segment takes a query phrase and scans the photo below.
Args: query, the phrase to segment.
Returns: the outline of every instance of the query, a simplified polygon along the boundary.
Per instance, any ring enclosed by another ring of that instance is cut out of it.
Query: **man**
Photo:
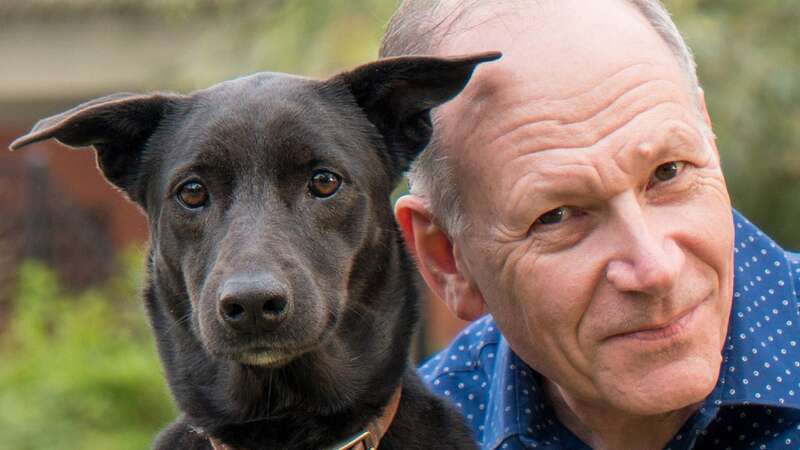
[[[420,368],[431,388],[458,405],[484,448],[648,449],[721,448],[800,448],[800,364],[798,298],[800,263],[732,209],[704,100],[690,52],[658,0],[561,0],[441,1],[409,0],[395,13],[384,39],[381,55],[420,54],[452,55],[499,49],[505,55],[498,63],[482,66],[461,96],[435,111],[435,139],[411,171],[411,194],[397,201],[396,216],[426,282],[459,318],[475,321],[444,351]]]

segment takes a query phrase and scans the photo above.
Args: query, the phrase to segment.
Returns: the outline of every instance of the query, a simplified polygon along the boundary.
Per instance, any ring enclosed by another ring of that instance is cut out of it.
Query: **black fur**
[[[499,57],[496,53],[463,58],[397,58],[373,63],[322,81],[265,73],[222,83],[192,94],[115,95],[92,101],[38,123],[31,132],[11,145],[15,148],[52,137],[70,146],[94,145],[103,174],[148,213],[151,239],[145,300],[170,388],[183,415],[157,438],[155,449],[211,449],[206,433],[240,449],[320,449],[364,428],[369,420],[380,415],[396,387],[403,384],[402,398],[394,422],[380,445],[382,449],[467,449],[476,447],[470,432],[453,409],[425,390],[409,362],[409,344],[419,316],[411,266],[393,219],[388,198],[400,176],[431,136],[429,109],[455,96],[466,84],[476,64]],[[342,185],[334,195],[323,199],[310,194],[309,179],[321,169],[338,175]],[[177,200],[178,194],[187,180],[203,184],[209,201],[194,210]],[[246,312],[225,313],[225,301]],[[265,308],[276,306],[280,319]]]

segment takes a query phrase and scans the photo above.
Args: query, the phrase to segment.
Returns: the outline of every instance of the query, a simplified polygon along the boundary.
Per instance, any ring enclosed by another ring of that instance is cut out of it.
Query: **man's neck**
[[[557,385],[544,378],[545,392],[552,405],[556,415],[560,422],[580,439],[594,449],[601,450],[618,450],[635,448],[645,450],[663,449],[699,406],[699,404],[689,406],[680,410],[652,416],[638,416],[613,411],[608,408],[582,402],[570,396]]]

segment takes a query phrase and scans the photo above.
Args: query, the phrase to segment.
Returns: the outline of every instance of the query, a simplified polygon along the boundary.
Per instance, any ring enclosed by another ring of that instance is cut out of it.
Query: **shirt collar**
[[[800,408],[800,387],[796,381],[800,376],[800,315],[798,311],[798,301],[793,279],[792,266],[785,251],[739,213],[734,211],[734,219],[736,230],[736,246],[734,251],[735,277],[732,309],[720,378],[717,386],[709,398],[715,405],[756,404],[768,406]]]
[[[493,449],[498,448],[509,436],[516,435],[530,448],[534,442],[536,448],[571,449],[581,449],[588,448],[557,421],[554,413],[546,400],[540,380],[541,376],[526,365],[511,349],[504,337],[500,337],[493,362],[496,368],[489,395],[487,416],[484,422],[486,426],[483,437],[483,448]]]

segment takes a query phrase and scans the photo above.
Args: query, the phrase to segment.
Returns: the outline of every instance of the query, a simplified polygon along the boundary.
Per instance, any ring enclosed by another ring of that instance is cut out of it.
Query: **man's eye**
[[[655,170],[649,184],[652,185],[658,182],[666,182],[676,177],[685,166],[685,162],[675,161],[670,162],[659,165]]]
[[[537,218],[534,225],[547,225],[556,224],[561,222],[570,216],[571,213],[569,208],[565,207],[560,207],[549,211]]]

